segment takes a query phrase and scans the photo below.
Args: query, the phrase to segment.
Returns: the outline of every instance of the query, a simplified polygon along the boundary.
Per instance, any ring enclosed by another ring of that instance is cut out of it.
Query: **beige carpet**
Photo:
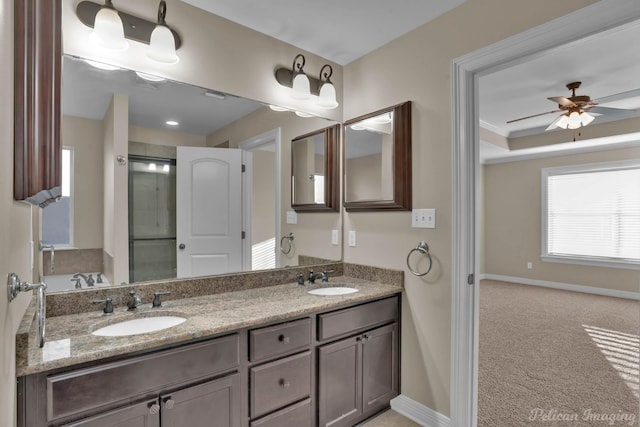
[[[492,281],[482,281],[480,288],[480,321],[478,405],[478,427],[557,426],[638,426],[638,359],[640,320],[640,304],[636,301]]]

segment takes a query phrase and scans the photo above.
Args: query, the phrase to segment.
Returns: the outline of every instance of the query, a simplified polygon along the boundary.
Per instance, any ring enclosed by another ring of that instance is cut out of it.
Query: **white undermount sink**
[[[349,287],[326,287],[322,288],[315,289],[308,291],[309,294],[325,296],[329,296],[344,295],[353,293],[358,292],[358,289],[353,288]]]
[[[112,324],[98,329],[92,332],[93,335],[111,337],[135,335],[159,331],[176,326],[186,321],[185,317],[166,315],[165,316],[143,317]]]

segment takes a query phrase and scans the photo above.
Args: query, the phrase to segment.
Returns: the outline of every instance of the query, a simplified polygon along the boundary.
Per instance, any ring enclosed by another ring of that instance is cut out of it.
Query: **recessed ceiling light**
[[[103,70],[111,71],[120,69],[119,67],[109,64],[87,59],[83,60],[88,64],[96,68]]]
[[[142,72],[136,71],[136,75],[141,78],[148,81],[158,82],[166,80],[165,79],[165,78]]]
[[[165,123],[170,126],[178,126],[179,124],[180,123],[174,120],[167,120]]]

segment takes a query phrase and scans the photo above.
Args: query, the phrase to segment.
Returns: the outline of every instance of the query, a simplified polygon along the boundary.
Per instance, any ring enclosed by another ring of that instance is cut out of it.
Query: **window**
[[[47,205],[42,212],[42,241],[47,244],[52,244],[58,246],[72,246],[73,242],[73,220],[72,175],[73,153],[72,149],[68,148],[62,148],[62,196],[57,202]]]
[[[613,162],[553,168],[542,169],[542,259],[546,261],[640,269],[640,160]]]

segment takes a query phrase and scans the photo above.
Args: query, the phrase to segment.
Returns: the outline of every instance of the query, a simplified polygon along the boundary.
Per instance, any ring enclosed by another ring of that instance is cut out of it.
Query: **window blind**
[[[598,170],[547,176],[547,255],[571,256],[604,258],[633,262],[640,262],[640,167],[612,170]]]

